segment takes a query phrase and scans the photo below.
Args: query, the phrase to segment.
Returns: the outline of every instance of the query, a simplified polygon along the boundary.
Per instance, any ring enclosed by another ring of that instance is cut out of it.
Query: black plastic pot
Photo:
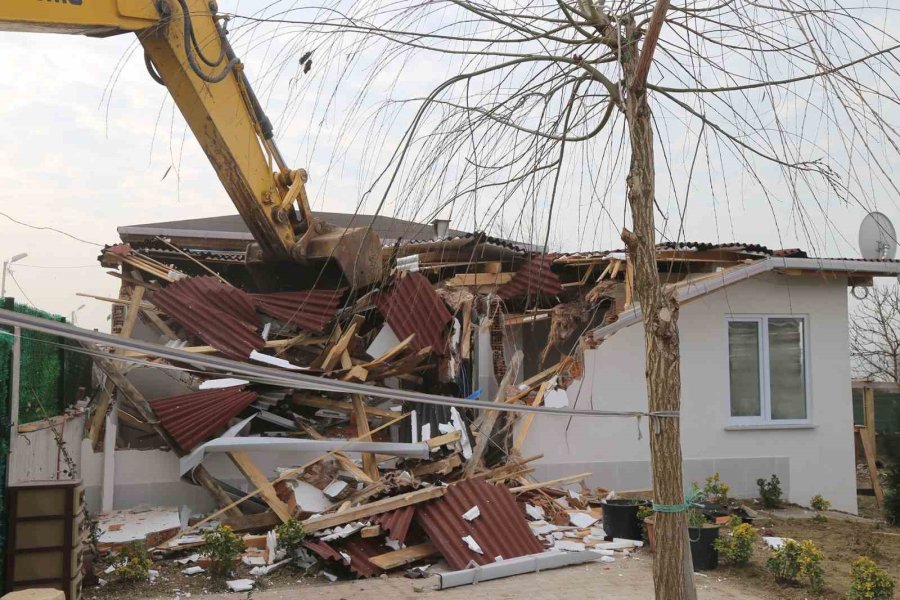
[[[699,571],[712,570],[717,568],[718,562],[718,553],[714,545],[716,540],[719,536],[720,527],[707,527],[697,528],[689,527],[690,546],[694,570]]]
[[[603,528],[608,539],[621,538],[632,540],[642,540],[642,534],[641,523],[637,516],[638,511],[641,506],[649,506],[649,501],[636,501],[632,499],[610,499],[601,502],[603,510]]]

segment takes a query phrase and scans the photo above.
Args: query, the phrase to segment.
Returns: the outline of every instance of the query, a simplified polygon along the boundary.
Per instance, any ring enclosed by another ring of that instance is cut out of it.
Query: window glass
[[[728,323],[731,415],[736,417],[761,416],[759,329],[759,323],[751,321],[732,321]]]
[[[795,318],[769,318],[768,323],[768,346],[771,416],[772,420],[803,419],[807,418],[806,409],[805,368],[803,320]]]

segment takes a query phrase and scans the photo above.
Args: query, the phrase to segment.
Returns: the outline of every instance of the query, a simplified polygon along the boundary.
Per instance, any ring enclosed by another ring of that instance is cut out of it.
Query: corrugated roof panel
[[[554,255],[547,255],[537,257],[522,265],[514,275],[510,281],[497,289],[497,295],[505,301],[520,296],[535,296],[539,295],[554,296],[562,295],[563,289],[560,279],[551,269],[554,259],[558,257]]]
[[[471,560],[481,565],[495,562],[496,557],[501,556],[505,559],[541,552],[545,549],[532,532],[526,521],[523,511],[516,503],[508,488],[491,484],[479,479],[471,479],[452,484],[443,497],[416,506],[415,519],[422,526],[430,542],[437,548],[453,569],[465,569]],[[470,549],[462,539],[462,537],[471,535],[484,553],[480,554]],[[462,515],[474,506],[478,506],[481,515],[470,521],[465,520]]]
[[[363,577],[370,577],[377,574],[381,571],[377,566],[370,562],[369,558],[387,552],[379,543],[369,538],[348,538],[331,544],[317,539],[308,539],[303,541],[304,546],[326,560],[337,562],[349,567],[351,571]],[[341,552],[346,553],[350,558],[350,564],[346,564]]]
[[[188,452],[200,443],[214,436],[226,427],[228,422],[256,400],[257,394],[251,391],[243,391],[242,385],[235,387],[203,391],[150,401],[151,406],[158,417],[162,426],[172,437],[184,452]]]
[[[154,305],[189,331],[230,358],[246,361],[252,350],[263,350],[265,343],[258,333],[260,320],[250,295],[237,288],[225,284],[210,275],[179,280],[154,293],[151,299]]]
[[[263,313],[286,323],[292,324],[312,332],[321,333],[325,331],[326,327],[334,318],[340,306],[345,289],[338,290],[314,290],[291,292],[283,292],[264,294],[252,294],[251,296],[258,310]]]
[[[417,351],[429,346],[435,354],[444,355],[447,347],[446,334],[452,316],[426,277],[416,272],[407,272],[386,292],[379,295],[376,301],[376,306],[399,339],[404,339],[412,334],[416,334],[410,345]]]
[[[387,532],[388,538],[396,541],[404,545],[415,513],[415,505],[411,505],[406,507],[378,515],[375,519],[379,522],[383,530]]]

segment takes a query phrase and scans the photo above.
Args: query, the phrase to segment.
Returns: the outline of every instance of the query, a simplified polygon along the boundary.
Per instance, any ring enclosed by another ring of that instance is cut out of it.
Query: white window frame
[[[808,315],[796,314],[760,314],[756,315],[731,315],[726,318],[725,334],[726,350],[730,348],[729,329],[728,324],[732,322],[753,322],[758,324],[760,379],[760,416],[731,416],[732,407],[730,393],[731,387],[730,358],[727,357],[728,384],[726,390],[726,412],[728,425],[735,428],[750,427],[768,427],[775,428],[799,426],[808,426],[812,423],[811,388],[810,332]],[[803,334],[802,343],[806,419],[772,419],[771,414],[771,395],[770,384],[768,320],[774,318],[788,318],[802,321]]]

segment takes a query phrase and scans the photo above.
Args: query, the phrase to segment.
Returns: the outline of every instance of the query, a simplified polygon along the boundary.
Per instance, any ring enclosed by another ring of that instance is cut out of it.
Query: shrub
[[[895,582],[886,572],[870,559],[866,557],[860,557],[851,564],[851,575],[852,579],[848,596],[849,600],[892,600]]]
[[[709,522],[704,514],[699,510],[695,508],[692,508],[687,511],[688,526],[692,528],[701,528],[708,524]]]
[[[715,474],[706,478],[702,491],[705,501],[720,504],[728,504],[728,493],[731,487],[726,483],[721,481],[719,473],[717,471]]]
[[[137,542],[132,542],[121,550],[119,554],[119,560],[115,567],[115,574],[119,577],[126,581],[146,581],[149,577],[149,572],[152,562],[144,545]]]
[[[210,569],[213,576],[224,577],[230,573],[238,556],[244,549],[244,543],[241,537],[229,527],[224,525],[218,525],[216,528],[204,531],[202,535],[204,542],[202,549],[203,553],[211,559]]]
[[[753,556],[754,546],[755,542],[759,539],[759,534],[751,525],[744,523],[740,523],[731,529],[730,535],[724,537],[720,536],[715,543],[715,548],[725,560],[735,565],[744,565],[748,563]]]
[[[770,480],[766,481],[764,478],[757,479],[757,483],[761,501],[764,507],[769,508],[776,508],[781,506],[782,502],[782,491],[780,485],[780,480],[776,474],[772,474]]]
[[[295,558],[302,548],[302,543],[306,535],[306,533],[301,522],[293,518],[283,523],[276,528],[276,533],[278,545],[286,551],[288,557]]]
[[[831,503],[827,500],[821,495],[817,494],[811,498],[810,502],[810,506],[813,510],[818,511],[825,511],[831,509]]]
[[[640,524],[641,529],[642,533],[642,537],[644,541],[649,541],[647,530],[647,526],[644,522],[645,517],[646,518],[654,516],[654,511],[650,505],[641,505],[638,509],[637,514],[637,518]]]
[[[810,540],[799,543],[793,540],[785,540],[782,546],[773,552],[772,556],[767,560],[767,568],[781,581],[806,584],[812,590],[816,592],[820,591],[824,584],[824,573],[821,563],[823,559],[823,555]]]

